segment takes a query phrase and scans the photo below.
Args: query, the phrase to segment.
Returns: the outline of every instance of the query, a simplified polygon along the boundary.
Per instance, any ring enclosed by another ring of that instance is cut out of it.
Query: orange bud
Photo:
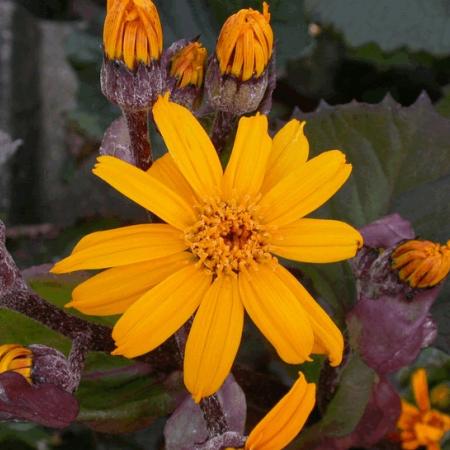
[[[401,280],[407,282],[412,288],[425,288],[434,286],[441,282],[448,274],[450,269],[450,240],[444,245],[424,240],[410,240],[398,246],[394,251],[392,255],[393,262],[392,267],[398,270],[398,275]]]
[[[0,345],[0,373],[11,371],[15,372],[23,376],[31,383],[31,373],[33,360],[32,351],[29,349],[18,344],[7,344],[3,345]]]
[[[153,60],[159,60],[162,53],[163,43],[163,35],[159,15],[154,3],[150,0],[108,0],[107,5],[107,13],[104,25],[103,40],[106,56],[111,60],[118,60],[123,61],[130,70],[134,70],[139,62],[148,65]]]
[[[256,78],[260,77],[268,65],[272,55],[274,38],[272,29],[270,25],[270,16],[268,3],[264,2],[262,13],[250,8],[241,10],[228,18],[222,28],[216,47],[216,54],[222,75],[230,74],[242,81],[246,81],[254,77]]]
[[[172,59],[171,64],[170,75],[178,79],[177,87],[182,88],[191,85],[198,87],[202,87],[204,78],[205,66],[207,55],[207,50],[198,42],[192,42],[180,50]]]

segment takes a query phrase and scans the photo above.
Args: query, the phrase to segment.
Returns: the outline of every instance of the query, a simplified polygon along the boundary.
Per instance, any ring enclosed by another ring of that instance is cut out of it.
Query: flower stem
[[[216,394],[205,398],[200,401],[200,407],[207,427],[208,433],[210,439],[223,434],[229,431],[228,423],[227,422],[223,411],[222,406]]]
[[[146,110],[130,111],[123,110],[123,113],[126,119],[130,138],[131,146],[136,166],[143,170],[147,170],[152,164],[153,160],[152,151],[148,130],[148,114]]]
[[[93,351],[102,351],[111,352],[115,347],[111,335],[111,330],[107,327],[87,322],[77,317],[70,315],[54,306],[30,291],[19,290],[0,297],[0,308],[6,308],[23,314],[43,324],[65,336],[73,340],[77,338],[81,334],[85,336],[88,342],[89,349]]]
[[[237,117],[230,113],[220,111],[216,113],[210,134],[211,135],[211,139],[216,150],[219,155],[223,152],[228,138],[232,130],[236,123]]]

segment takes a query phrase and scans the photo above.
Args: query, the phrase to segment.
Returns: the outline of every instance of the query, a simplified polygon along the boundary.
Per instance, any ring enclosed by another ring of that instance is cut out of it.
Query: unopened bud
[[[270,17],[268,4],[264,2],[263,13],[250,8],[241,10],[229,17],[223,26],[217,43],[215,55],[209,62],[206,78],[206,88],[211,106],[216,110],[233,114],[238,116],[257,110],[267,94],[267,90],[274,87],[270,81],[270,73],[273,50],[273,33],[270,23]]]
[[[166,68],[166,88],[170,90],[171,96],[171,100],[193,110],[197,109],[200,105],[202,99],[207,51],[199,41],[188,41],[183,39],[172,44],[163,56],[162,66]]]
[[[163,85],[160,63],[163,44],[163,37],[161,25],[157,9],[151,0],[109,0],[107,4],[107,13],[104,26],[103,40],[105,55],[101,73],[101,80],[102,92],[111,102],[128,111],[135,111],[149,109],[162,91]]]
[[[450,383],[441,383],[433,388],[430,393],[430,398],[432,405],[442,410],[448,410],[450,407]]]
[[[153,61],[159,60],[162,52],[163,44],[163,37],[161,25],[157,9],[151,0],[108,0],[107,7],[107,14],[105,19],[103,37],[104,47],[107,58],[111,60],[122,61],[130,70],[134,70],[138,64],[148,65]]]
[[[31,350],[18,344],[6,344],[4,345],[0,345],[0,373],[8,372],[10,371],[18,373],[27,379],[31,384],[31,374],[33,362],[33,355]]]
[[[241,81],[247,81],[253,78],[259,78],[264,72],[268,65],[272,55],[273,49],[273,33],[270,23],[270,16],[268,4],[264,2],[263,7],[263,14],[250,8],[246,9],[242,9],[228,18],[223,26],[217,42],[216,50],[216,54],[219,64],[220,71],[222,75],[231,75]]]
[[[438,284],[448,275],[450,268],[450,240],[444,245],[424,240],[409,240],[397,246],[392,254],[392,268],[398,270],[398,275],[401,280],[407,283],[413,288],[427,288],[432,287]]]

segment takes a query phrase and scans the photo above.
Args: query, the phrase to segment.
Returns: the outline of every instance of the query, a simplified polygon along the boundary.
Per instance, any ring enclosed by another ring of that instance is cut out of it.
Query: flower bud
[[[134,70],[139,62],[148,66],[151,61],[159,60],[162,52],[163,44],[163,37],[161,25],[157,9],[151,0],[108,0],[107,7],[107,13],[104,25],[103,37],[105,53],[108,59],[122,61],[130,70]]]
[[[424,240],[409,240],[397,246],[392,253],[392,268],[398,270],[398,275],[401,280],[407,283],[413,288],[427,288],[432,287],[438,284],[448,275],[450,268],[450,240],[444,245]]]
[[[271,75],[273,68],[273,33],[270,23],[270,17],[268,4],[264,2],[263,13],[250,8],[241,10],[229,17],[223,26],[217,43],[215,55],[209,62],[206,78],[206,88],[211,106],[216,110],[231,113],[235,115],[241,115],[257,110],[264,98],[272,93],[274,86]]]
[[[78,377],[71,369],[69,362],[64,355],[64,354],[57,350],[43,345],[31,345],[28,349],[32,352],[33,358],[33,367],[31,377],[34,384],[52,384],[57,386],[68,392],[73,392],[78,385]]]
[[[270,25],[270,16],[268,4],[264,2],[263,7],[263,14],[250,8],[241,10],[228,18],[223,27],[219,36],[216,48],[216,54],[219,64],[220,71],[222,75],[232,75],[237,79],[244,82],[254,78],[259,78],[268,66],[273,50],[273,32]]]
[[[117,104],[124,110],[133,111],[149,109],[162,91],[163,85],[160,65],[163,43],[163,37],[161,25],[157,9],[151,0],[108,0],[107,7],[107,13],[104,25],[103,39],[105,55],[101,73],[101,84],[104,95],[113,103]]]
[[[436,386],[431,390],[430,394],[430,398],[432,405],[442,410],[448,410],[450,407],[450,383],[442,383]]]
[[[171,100],[193,110],[197,109],[201,102],[203,90],[205,67],[207,56],[207,51],[199,41],[188,41],[183,39],[172,44],[163,56],[162,66],[166,68],[166,84],[171,93]]]
[[[31,383],[31,375],[33,360],[33,355],[31,350],[18,344],[6,344],[4,345],[0,345],[0,373],[8,372],[10,371],[15,372],[21,375]]]

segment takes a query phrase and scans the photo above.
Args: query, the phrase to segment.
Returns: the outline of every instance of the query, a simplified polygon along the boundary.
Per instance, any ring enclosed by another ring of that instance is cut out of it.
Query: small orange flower
[[[107,13],[104,25],[103,40],[105,52],[107,56],[110,60],[122,60],[130,70],[134,70],[139,62],[147,65],[153,60],[158,60],[161,56],[163,45],[163,37],[161,25],[157,9],[151,0],[108,0],[107,5]]]
[[[178,79],[177,87],[182,88],[191,85],[200,88],[203,84],[205,68],[205,64],[207,56],[207,50],[198,42],[192,42],[179,51],[172,59],[171,66],[170,75]]]
[[[444,414],[432,409],[430,403],[426,371],[423,369],[418,369],[414,374],[412,378],[412,387],[417,407],[403,400],[402,401],[402,411],[397,425],[400,430],[400,439],[402,443],[402,448],[406,450],[413,450],[423,446],[428,450],[440,450],[440,442],[446,432],[450,430],[450,416]]]
[[[399,270],[399,278],[403,281],[407,282],[412,288],[426,288],[434,286],[441,282],[448,274],[450,269],[450,240],[444,245],[424,240],[410,240],[398,246],[394,251],[392,255],[393,261],[392,267]]]
[[[272,29],[270,25],[270,16],[268,3],[264,2],[262,13],[250,8],[246,9],[242,9],[235,14],[229,17],[223,26],[217,43],[216,52],[222,75],[230,74],[242,81],[246,81],[252,78],[261,76],[268,64],[272,56],[274,39]]]
[[[18,344],[6,344],[4,345],[0,345],[0,373],[11,371],[18,373],[26,378],[31,383],[32,355],[32,351]]]

